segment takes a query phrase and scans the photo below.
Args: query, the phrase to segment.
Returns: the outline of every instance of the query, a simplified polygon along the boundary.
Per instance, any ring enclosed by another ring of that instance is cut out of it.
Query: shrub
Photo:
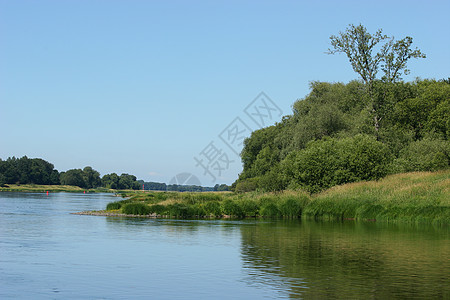
[[[285,174],[288,178],[292,178],[311,193],[320,191],[329,187],[355,181],[366,180],[375,180],[381,178],[387,174],[391,156],[388,147],[374,138],[366,135],[358,135],[354,137],[341,139],[329,138],[308,143],[306,148],[288,156],[283,164],[285,168]]]
[[[141,203],[127,203],[129,204],[125,204],[122,208],[122,212],[125,214],[136,215],[147,215],[151,213],[150,207],[148,205]]]
[[[401,172],[420,171],[435,171],[448,168],[450,163],[450,141],[427,138],[413,142],[400,152],[399,158],[394,161],[392,165],[393,173]]]
[[[262,206],[260,211],[260,215],[264,217],[271,217],[273,218],[280,217],[281,213],[276,204],[274,203],[268,203],[263,206]]]
[[[235,192],[240,193],[242,193],[254,191],[256,190],[258,186],[256,181],[258,180],[256,179],[245,179],[238,182],[237,183],[235,188]]]
[[[249,199],[244,199],[240,201],[239,204],[241,206],[242,214],[245,216],[257,216],[259,212],[259,207],[255,200]]]
[[[301,215],[302,209],[302,205],[303,203],[300,198],[289,196],[282,200],[282,201],[279,206],[279,208],[280,212],[283,217],[294,218],[298,217]]]
[[[222,212],[220,203],[217,201],[211,201],[206,203],[205,202],[204,208],[206,212],[206,214],[211,215],[218,217],[222,215]]]
[[[221,207],[222,205],[222,212],[226,215],[238,217],[244,217],[244,214],[240,206],[234,201],[230,199],[226,199],[228,200],[223,201]]]
[[[175,203],[167,206],[168,214],[171,216],[179,218],[186,218],[192,216],[192,215],[188,206],[184,204],[179,203]]]
[[[189,213],[191,216],[202,217],[206,216],[207,214],[207,213],[203,205],[199,203],[195,204],[194,204],[189,207]]]
[[[106,209],[107,210],[117,210],[121,208],[122,207],[122,203],[118,201],[114,202],[112,202],[107,204]]]
[[[154,213],[158,215],[163,215],[167,214],[167,210],[166,206],[158,204],[154,204],[154,205],[149,206],[150,210],[150,213]]]

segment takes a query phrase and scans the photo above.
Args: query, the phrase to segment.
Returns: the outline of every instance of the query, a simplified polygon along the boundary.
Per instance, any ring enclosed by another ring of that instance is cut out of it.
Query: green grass
[[[286,191],[278,193],[260,193],[254,192],[239,194],[227,192],[193,193],[165,192],[130,192],[125,194],[129,199],[118,201],[108,204],[107,210],[118,210],[124,212],[125,204],[134,203],[148,207],[150,213],[154,213],[160,216],[180,218],[229,217],[239,218],[248,217],[281,218],[307,218],[337,220],[351,219],[360,220],[394,221],[445,224],[450,224],[450,170],[437,172],[421,172],[392,175],[378,181],[362,182],[343,185],[334,187],[324,192],[312,196],[302,191]]]
[[[315,196],[305,209],[304,216],[326,219],[339,219],[352,218],[360,220],[395,221],[437,223],[450,224],[450,170],[437,172],[417,172],[392,175],[378,181],[353,183],[335,187]]]

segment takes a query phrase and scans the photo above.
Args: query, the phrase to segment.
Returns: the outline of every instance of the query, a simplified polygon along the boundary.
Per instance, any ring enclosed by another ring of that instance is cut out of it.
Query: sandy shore
[[[79,212],[73,213],[71,214],[80,215],[100,216],[115,217],[130,217],[149,218],[157,218],[162,216],[156,214],[144,215],[135,215],[118,213],[103,211],[82,211],[84,212]]]

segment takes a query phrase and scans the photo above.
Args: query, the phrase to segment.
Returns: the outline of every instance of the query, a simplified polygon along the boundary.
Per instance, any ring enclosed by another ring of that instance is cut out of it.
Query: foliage
[[[140,185],[137,181],[137,180],[136,176],[124,173],[119,176],[115,173],[110,173],[112,174],[107,174],[103,176],[101,180],[101,184],[105,187],[113,189],[129,189],[138,190],[140,189]]]
[[[224,200],[221,204],[222,211],[224,215],[232,216],[237,217],[244,217],[245,215],[243,210],[240,205],[237,204],[236,201],[230,200],[232,199],[226,199],[228,200]]]
[[[121,209],[122,205],[123,204],[118,201],[114,202],[112,202],[107,204],[106,209],[107,210],[116,210]]]
[[[151,212],[150,208],[148,205],[141,203],[127,203],[129,204],[125,204],[122,208],[122,212],[125,214],[134,215],[149,215]]]
[[[374,81],[371,96],[362,82],[352,81],[347,84],[315,82],[311,83],[311,92],[307,97],[294,103],[293,108],[293,115],[285,116],[280,123],[255,131],[244,143],[244,148],[241,154],[244,168],[238,179],[233,185],[235,192],[264,191],[278,191],[286,189],[305,189],[311,192],[317,192],[332,186],[356,181],[378,179],[389,173],[402,172],[410,170],[435,170],[447,168],[446,159],[448,150],[438,150],[436,145],[447,144],[450,130],[450,85],[446,81],[426,80],[418,80],[408,83]],[[374,119],[373,107],[376,111],[377,130],[374,130]],[[428,155],[427,159],[420,158],[421,152]],[[421,167],[416,166],[420,160],[424,162]],[[426,137],[426,142],[417,143]],[[428,167],[423,166],[427,160]]]
[[[29,184],[52,185],[56,185],[60,184],[59,177],[59,172],[55,170],[53,164],[39,158],[34,158],[30,159],[26,155],[20,158],[11,157],[4,161],[0,159],[0,185],[7,184]]]
[[[402,72],[406,75],[408,74],[407,63],[410,58],[425,58],[426,56],[418,49],[411,49],[413,39],[409,36],[397,41],[382,33],[382,29],[378,29],[373,35],[369,33],[365,27],[361,24],[357,26],[350,24],[348,28],[344,32],[340,32],[338,36],[333,35],[330,37],[332,49],[328,49],[328,54],[342,53],[346,54],[351,64],[354,71],[360,75],[364,82],[370,85],[375,81],[378,70],[381,68],[384,73],[383,78],[388,82],[394,82],[401,79]]]
[[[428,138],[424,138],[424,139],[412,142],[400,152],[399,156],[392,164],[392,172],[395,173],[418,171],[434,171],[449,168],[450,164],[450,142],[447,140],[443,140]]]
[[[341,220],[346,218],[364,220],[370,219],[375,220],[417,222],[450,224],[450,207],[448,187],[450,183],[450,170],[431,173],[426,172],[391,175],[379,181],[366,182],[349,184],[332,188],[314,197],[304,210],[302,216],[324,219],[337,219]]]
[[[83,171],[80,169],[71,169],[69,170],[61,173],[60,176],[60,180],[61,184],[65,185],[69,185],[76,186],[83,188],[87,188],[87,184],[85,181]]]
[[[221,207],[220,202],[216,201],[210,201],[206,203],[205,203],[204,207],[206,214],[211,216],[218,217],[222,216],[222,211]]]

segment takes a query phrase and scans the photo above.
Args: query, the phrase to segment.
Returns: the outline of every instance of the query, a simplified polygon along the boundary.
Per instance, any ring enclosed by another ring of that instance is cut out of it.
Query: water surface
[[[252,220],[172,220],[83,216],[69,214],[76,211],[103,209],[107,203],[116,200],[111,194],[85,194],[55,193],[48,195],[37,193],[6,193],[0,193],[0,299],[32,298],[37,299],[180,299],[243,298],[247,299],[312,298],[449,298],[450,248],[448,228],[426,226],[390,225],[377,223],[289,221]]]

